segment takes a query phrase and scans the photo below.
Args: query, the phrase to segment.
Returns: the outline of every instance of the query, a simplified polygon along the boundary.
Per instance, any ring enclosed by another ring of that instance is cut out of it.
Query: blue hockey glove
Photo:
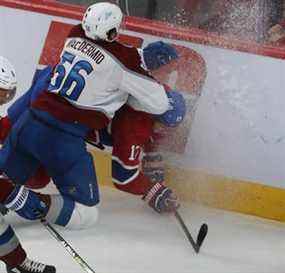
[[[4,205],[8,209],[15,211],[18,215],[26,219],[30,220],[34,220],[39,219],[46,215],[48,211],[48,206],[40,197],[41,195],[37,193],[30,190],[23,186],[17,185],[13,191],[11,193],[6,200]]]
[[[177,52],[175,48],[169,44],[165,43],[161,41],[157,41],[149,44],[143,50],[143,54],[144,62],[147,68],[147,69],[152,70],[158,69],[160,66],[168,64],[170,61],[178,58],[178,56]]]
[[[179,208],[180,204],[177,197],[173,192],[172,190],[165,186],[160,183],[156,183],[151,187],[143,197],[143,200],[147,202],[151,208],[152,207],[157,213],[173,212]]]
[[[161,115],[157,116],[158,121],[159,121],[166,126],[170,127],[174,127],[181,123],[183,120],[185,116],[186,112],[186,105],[185,100],[181,93],[180,93],[176,91],[169,91],[168,90],[167,95],[169,99],[170,106],[170,110],[167,111]]]

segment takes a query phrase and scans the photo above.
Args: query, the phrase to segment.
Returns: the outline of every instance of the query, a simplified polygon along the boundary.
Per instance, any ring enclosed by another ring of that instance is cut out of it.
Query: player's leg
[[[29,146],[31,146],[36,142],[32,140],[37,139],[37,133],[31,127],[26,125],[30,124],[30,118],[29,113],[27,110],[16,123],[11,130],[2,147],[0,151],[0,170],[8,176],[15,184],[19,184],[23,185],[35,172],[39,165],[38,160],[29,152]]]
[[[92,158],[90,154],[86,152],[82,155],[72,167],[62,175],[54,176],[53,180],[58,189],[61,194],[47,195],[41,195],[45,200],[49,199],[48,206],[48,211],[45,217],[49,222],[71,229],[83,229],[91,227],[96,223],[98,216],[98,210],[95,205],[99,202],[99,195],[95,171]]]
[[[28,133],[25,124],[30,122],[29,121],[27,113],[24,113],[23,115],[12,129],[1,150],[0,151],[0,170],[4,172],[9,178],[9,179],[1,177],[0,182],[0,203],[4,205],[7,208],[15,211],[21,216],[31,220],[38,219],[34,209],[41,209],[41,198],[35,193],[31,192],[23,186],[22,186],[35,171],[38,168],[39,164],[38,160],[32,155],[28,153],[21,143],[23,142],[22,137],[26,133],[26,138],[36,136],[32,133]],[[33,209],[30,208],[32,204]]]
[[[13,267],[17,266],[24,262],[26,258],[26,253],[22,247],[11,226],[10,226],[5,222],[4,218],[1,214],[0,217],[0,260],[4,262],[7,266]]]
[[[55,267],[43,264],[29,259],[25,251],[22,247],[18,239],[11,226],[6,223],[3,216],[0,214],[0,260],[6,264],[7,273],[15,273],[13,272],[26,273],[38,272],[47,273],[55,273],[56,271]]]
[[[51,195],[51,199],[50,208],[46,216],[47,221],[55,224],[65,227],[65,228],[74,230],[85,229],[93,227],[96,223],[98,218],[98,210],[97,206],[90,207],[90,206],[83,205],[75,201],[69,197],[59,194],[55,195]]]
[[[96,175],[95,169],[93,161],[92,155],[86,151],[81,151],[76,162],[74,162],[73,166],[60,175],[54,176],[52,178],[55,184],[62,195],[68,197],[77,202],[87,206],[94,206],[99,203],[99,193]]]
[[[51,180],[49,175],[43,166],[40,166],[36,171],[34,175],[28,179],[28,180],[25,184],[25,186],[31,189],[41,189],[45,187],[49,184]]]
[[[81,156],[79,156],[77,162],[67,171],[63,175],[55,176],[54,175],[53,180],[61,195],[52,196],[50,208],[47,218],[48,219],[55,223],[68,228],[75,229],[87,228],[94,225],[96,223],[98,215],[98,210],[96,205],[99,203],[99,192],[95,170],[92,156],[86,150],[80,152]]]
[[[56,219],[56,223],[65,226],[74,219],[71,217],[79,218],[82,214],[83,210],[81,206],[75,204],[75,202],[88,206],[95,206],[99,201],[99,195],[96,176],[92,158],[86,149],[86,145],[82,137],[78,137],[63,130],[48,125],[40,120],[42,117],[35,116],[35,113],[27,112],[24,124],[15,129],[13,128],[11,134],[15,130],[18,134],[12,134],[11,139],[12,146],[11,151],[16,151],[15,155],[9,152],[2,165],[9,176],[18,183],[25,182],[29,176],[25,175],[25,179],[20,180],[21,176],[19,175],[23,170],[15,172],[11,166],[15,166],[15,158],[19,162],[21,158],[30,160],[24,161],[20,166],[29,164],[34,171],[40,165],[37,163],[41,162],[53,179],[63,198],[51,198],[51,196],[38,194],[25,188],[17,186],[15,190],[5,202],[7,207],[16,211],[20,215],[28,219],[34,220],[46,215],[50,210],[54,213],[49,213],[49,217]],[[97,210],[93,209],[92,214],[97,217]],[[45,207],[39,207],[45,203]],[[1,150],[0,152],[0,162],[1,160]]]
[[[22,186],[35,171],[39,165],[39,161],[30,153],[28,151],[27,147],[32,149],[33,143],[36,143],[37,134],[36,136],[32,128],[28,128],[32,121],[29,118],[29,113],[25,112],[12,129],[1,150],[0,151],[0,168],[10,179],[0,178],[0,203],[4,204],[6,208],[13,210],[21,216],[31,220],[39,219],[39,214],[42,209],[42,201],[39,195]],[[28,131],[33,131],[32,133]]]
[[[160,151],[159,148],[159,141],[164,137],[161,129],[157,129],[157,125],[161,128],[162,128],[160,124],[157,123],[159,122],[155,122],[154,127],[154,129],[149,140],[144,146],[144,155],[142,161],[142,171],[146,177],[147,176],[152,182],[159,183],[164,183],[165,179],[165,167],[163,155]]]
[[[45,132],[51,142],[53,152],[48,151],[43,148],[37,150],[37,156],[52,178],[54,183],[59,191],[61,195],[54,195],[50,196],[49,209],[46,218],[52,223],[71,228],[85,228],[93,225],[96,221],[98,212],[96,206],[99,202],[99,193],[94,165],[92,156],[87,151],[84,139],[51,127]]]
[[[129,107],[125,106],[117,112],[115,117],[112,122],[112,135],[113,141],[112,164],[112,177],[114,185],[121,190],[130,192],[134,194],[142,194],[145,190],[145,185],[149,183],[144,183],[143,175],[141,171],[141,162],[144,150],[144,146],[148,141],[152,132],[153,121],[151,115],[143,112],[136,111]]]
[[[143,200],[148,203],[150,207],[160,213],[165,212],[172,212],[179,207],[178,199],[171,189],[167,187],[160,181],[153,181],[143,173],[140,170],[142,152],[146,143],[151,136],[153,125],[153,121],[151,117],[144,113],[128,110],[112,125],[113,146],[112,169],[113,182],[118,189],[137,195],[141,195]]]
[[[62,194],[49,195],[40,195],[49,201],[48,202],[49,209],[46,217],[48,221],[65,227],[69,229],[79,229],[91,227],[96,223],[98,215],[97,207],[92,206],[99,202],[98,196],[99,196],[94,165],[91,155],[84,151],[84,155],[78,158],[78,162],[63,175],[55,176],[54,179],[55,183]],[[42,185],[42,181],[47,182],[49,179],[45,172],[38,171],[37,178],[40,178],[40,182],[34,178],[28,180],[33,182],[31,185],[30,181],[27,185],[28,187],[36,185],[36,187]],[[74,183],[74,181],[79,181],[79,183]],[[42,175],[44,179],[41,179]]]

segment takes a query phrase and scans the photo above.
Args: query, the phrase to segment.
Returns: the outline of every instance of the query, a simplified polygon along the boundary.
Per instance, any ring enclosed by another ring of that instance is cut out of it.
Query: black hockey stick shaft
[[[174,213],[177,220],[184,232],[188,240],[197,254],[199,251],[198,247],[197,247],[196,243],[193,238],[187,227],[184,222],[182,218],[176,209],[175,213]]]
[[[208,230],[208,226],[205,224],[203,224],[200,228],[197,238],[197,239],[196,243],[192,236],[178,211],[176,210],[174,213],[177,220],[184,232],[188,240],[196,253],[199,253],[200,248],[207,234]]]
[[[90,273],[95,273],[95,272],[72,247],[56,230],[56,229],[51,226],[47,221],[46,219],[42,219],[41,222],[44,226],[49,232],[58,242],[62,244],[62,245],[65,249],[73,258],[81,267],[85,272]]]

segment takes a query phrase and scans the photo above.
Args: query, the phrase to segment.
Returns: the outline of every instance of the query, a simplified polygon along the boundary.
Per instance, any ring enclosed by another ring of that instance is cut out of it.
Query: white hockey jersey
[[[136,48],[126,46],[116,42],[111,43],[103,42],[95,42],[85,37],[84,33],[80,26],[76,26],[71,32],[65,43],[63,50],[62,50],[60,63],[56,66],[52,80],[48,90],[50,92],[61,96],[78,109],[87,110],[93,110],[104,114],[110,119],[121,106],[126,103],[129,97],[135,102],[131,106],[138,110],[147,112],[153,114],[161,114],[168,110],[169,106],[168,99],[166,95],[164,87],[148,75],[148,72],[142,68],[140,56]]]

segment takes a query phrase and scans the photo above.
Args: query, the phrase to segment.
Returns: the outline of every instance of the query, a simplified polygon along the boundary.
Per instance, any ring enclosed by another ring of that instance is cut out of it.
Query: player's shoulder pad
[[[134,72],[145,75],[145,76],[149,76],[149,72],[142,68],[142,60],[137,48],[129,45],[126,45],[122,43],[115,41],[111,43],[104,43],[103,45],[104,49],[105,49],[111,53],[125,68]]]

